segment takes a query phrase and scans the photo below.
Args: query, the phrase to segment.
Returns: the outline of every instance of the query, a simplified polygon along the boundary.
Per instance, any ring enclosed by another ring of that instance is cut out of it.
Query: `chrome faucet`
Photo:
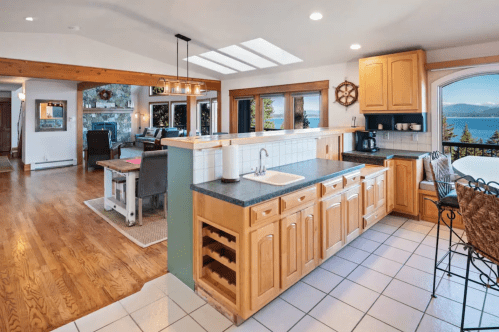
[[[259,168],[256,168],[255,173],[256,176],[262,176],[266,174],[266,168],[264,164],[262,167],[262,152],[265,152],[267,158],[268,157],[269,157],[268,151],[264,148],[263,147],[260,151],[260,164]]]

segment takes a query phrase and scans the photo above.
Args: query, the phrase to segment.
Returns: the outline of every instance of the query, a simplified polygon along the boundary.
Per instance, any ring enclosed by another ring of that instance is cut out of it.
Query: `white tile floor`
[[[146,284],[141,291],[56,330],[56,332],[204,332],[277,332],[281,331],[346,332],[384,332],[399,331],[436,332],[459,331],[461,317],[463,290],[463,280],[456,277],[449,277],[442,272],[438,273],[437,299],[431,299],[433,276],[433,262],[436,232],[434,224],[422,221],[408,221],[402,218],[388,216],[273,301],[240,326],[235,326],[170,273]],[[478,285],[471,284],[468,293],[467,323],[471,326],[499,326],[499,292],[488,290]],[[456,258],[452,263],[453,268],[464,273],[462,258]],[[448,239],[448,232],[444,231],[442,237]],[[473,278],[478,279],[478,275],[472,274]]]

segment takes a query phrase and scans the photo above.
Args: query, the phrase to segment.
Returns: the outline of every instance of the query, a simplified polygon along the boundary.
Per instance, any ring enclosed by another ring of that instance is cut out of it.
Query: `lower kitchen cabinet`
[[[385,160],[384,162],[384,166],[388,168],[388,169],[386,173],[386,184],[387,188],[386,193],[386,212],[387,214],[391,213],[394,209],[395,191],[395,184],[394,173],[395,175],[394,163],[395,163],[393,159],[389,159],[391,160]]]
[[[321,202],[322,208],[322,253],[321,257],[325,260],[333,255],[343,247],[344,243],[344,231],[345,227],[344,223],[345,219],[345,205],[343,195],[339,194]]]
[[[345,194],[345,203],[346,217],[345,221],[346,227],[346,243],[348,243],[360,234],[362,225],[361,220],[362,213],[361,212],[362,205],[361,204],[362,200],[360,192],[360,185],[349,190]]]
[[[279,256],[279,222],[273,222],[256,230],[251,233],[251,247],[250,251],[251,263],[251,309],[256,310],[267,303],[278,295],[280,286],[279,281],[279,274],[280,276],[279,265],[280,261]]]
[[[419,213],[418,190],[418,186],[423,177],[422,159],[415,160],[405,159],[394,159],[394,211],[410,215],[417,216]]]
[[[317,205],[313,205],[301,211],[302,231],[302,274],[306,274],[313,270],[318,265],[319,259],[319,230],[320,226],[319,221],[319,216],[317,210]]]
[[[377,191],[376,184],[376,180],[377,179],[373,178],[371,179],[367,179],[364,181],[362,185],[363,189],[363,214],[366,215],[372,213],[376,208],[376,195]]]
[[[280,230],[281,241],[280,245],[281,251],[280,255],[281,263],[281,288],[285,289],[292,285],[300,279],[302,275],[302,250],[301,246],[302,240],[302,224],[301,213],[297,212],[280,220],[281,225]]]
[[[380,207],[386,205],[387,196],[386,175],[384,174],[377,177],[376,176],[375,183],[375,187],[376,193],[375,197],[376,201],[376,207]]]

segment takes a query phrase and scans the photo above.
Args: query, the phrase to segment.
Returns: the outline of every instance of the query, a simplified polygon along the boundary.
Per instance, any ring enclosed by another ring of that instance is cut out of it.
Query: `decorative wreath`
[[[345,81],[338,85],[336,88],[335,94],[336,98],[336,102],[337,102],[342,105],[347,107],[355,103],[358,99],[358,87],[353,83],[349,82],[345,80]]]
[[[112,96],[112,91],[110,90],[104,90],[106,89],[99,91],[99,95],[100,99],[105,100],[109,100]]]

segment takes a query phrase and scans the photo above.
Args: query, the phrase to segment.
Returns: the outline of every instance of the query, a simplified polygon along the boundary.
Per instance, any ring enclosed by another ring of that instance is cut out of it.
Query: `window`
[[[197,131],[202,135],[210,135],[211,133],[212,124],[211,103],[209,99],[204,101],[198,101],[197,108]]]
[[[173,123],[174,121],[173,127],[175,127],[179,129],[180,130],[186,130],[187,128],[187,107],[186,103],[172,103],[173,113]]]
[[[253,98],[244,98],[237,100],[238,122],[238,133],[246,133],[255,131],[255,103]]]
[[[152,121],[152,126],[155,127],[169,127],[170,120],[169,115],[169,109],[170,105],[169,102],[165,102],[167,103],[151,103],[150,106],[150,110]]]
[[[230,102],[230,133],[244,133],[252,131],[270,131],[286,129],[315,128],[329,126],[328,111],[328,103],[324,103],[323,97],[327,98],[329,91],[329,81],[317,81],[315,82],[301,83],[273,86],[229,90]]]
[[[315,93],[301,94],[294,94],[292,99],[293,107],[293,117],[294,121],[293,126],[294,129],[299,129],[318,128],[320,124],[320,92],[313,92]]]
[[[285,129],[285,110],[284,106],[285,102],[285,98],[284,95],[268,95],[266,96],[261,96],[261,103],[263,118],[263,127],[264,131],[269,131]]]
[[[465,78],[444,86],[441,91],[442,112],[441,113],[440,126],[443,152],[451,154],[453,160],[469,155],[486,156],[496,156],[496,151],[485,145],[499,145],[499,74],[490,74]],[[471,148],[467,144],[472,143],[484,146]]]
[[[212,99],[211,102],[211,107],[212,113],[211,111],[212,126],[212,130],[211,134],[218,132],[219,132],[218,127],[218,103],[217,99]]]

